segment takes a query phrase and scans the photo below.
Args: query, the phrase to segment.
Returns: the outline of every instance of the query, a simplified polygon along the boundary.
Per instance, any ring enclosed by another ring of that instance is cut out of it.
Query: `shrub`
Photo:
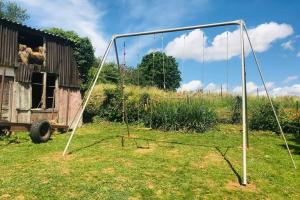
[[[122,97],[121,93],[119,89],[113,89],[105,89],[104,92],[105,99],[100,107],[99,111],[97,115],[102,118],[106,119],[106,120],[118,122],[122,121]]]
[[[242,102],[242,98],[240,96],[236,96],[232,105],[232,114],[231,121],[233,124],[237,124],[241,122],[241,118]]]
[[[119,88],[108,88],[110,89],[105,89],[104,92],[105,99],[101,105],[98,111],[97,115],[101,118],[108,120],[108,121],[121,122],[123,121],[123,103],[122,94]],[[138,110],[140,109],[140,114],[142,114],[143,113],[141,108],[138,107],[139,99],[135,98],[133,94],[134,93],[126,93],[124,96],[124,100],[128,121],[130,123],[139,121],[138,120]]]
[[[152,125],[152,129],[153,128],[168,130],[180,130],[198,132],[203,132],[217,124],[217,120],[216,113],[207,106],[202,102],[195,100],[187,99],[189,100],[183,100],[163,101],[157,102],[153,104],[145,119],[145,124],[149,126]]]
[[[268,130],[276,132],[278,132],[278,126],[271,106],[269,102],[263,101],[265,102],[260,102],[256,104],[254,109],[253,107],[252,114],[252,115],[249,122],[249,128],[255,130]],[[278,112],[278,105],[274,103],[274,107],[277,114]]]
[[[299,134],[300,132],[300,111],[299,111],[292,109],[284,109],[283,111],[282,109],[282,114],[280,115],[280,119],[282,124],[282,128],[284,132],[289,133]]]

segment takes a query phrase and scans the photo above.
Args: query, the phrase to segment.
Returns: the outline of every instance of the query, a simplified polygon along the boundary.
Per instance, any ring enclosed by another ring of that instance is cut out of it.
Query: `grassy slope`
[[[0,199],[25,198],[32,199],[36,198],[41,199],[101,199],[105,198],[114,199],[150,199],[154,198],[169,199],[188,199],[195,198],[220,199],[227,198],[243,199],[252,198],[259,199],[263,198],[278,199],[300,199],[300,171],[293,169],[286,151],[282,146],[283,142],[279,137],[265,132],[256,133],[250,136],[251,144],[248,156],[248,168],[250,185],[246,188],[239,186],[237,177],[233,171],[241,175],[241,138],[239,127],[226,125],[219,126],[219,130],[213,130],[201,135],[194,134],[162,133],[158,131],[141,130],[131,127],[132,134],[139,137],[152,139],[156,141],[149,141],[150,149],[137,149],[133,140],[126,141],[125,147],[121,148],[121,141],[118,135],[126,132],[124,127],[117,124],[99,123],[101,124],[90,124],[80,129],[71,148],[72,154],[63,159],[61,154],[67,139],[68,135],[55,135],[52,141],[45,144],[35,145],[24,134],[19,136],[18,140],[8,144],[8,140],[0,141],[0,170],[2,174],[0,178]],[[293,152],[296,163],[300,168],[300,145],[293,141],[289,142],[294,147]],[[138,145],[147,147],[147,141],[137,140]],[[226,150],[229,146],[225,159],[222,155]],[[164,140],[170,142],[156,142]]]

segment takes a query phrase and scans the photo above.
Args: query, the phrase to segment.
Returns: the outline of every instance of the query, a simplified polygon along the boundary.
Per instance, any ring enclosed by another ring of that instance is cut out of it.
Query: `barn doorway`
[[[55,91],[56,87],[57,77],[55,74],[48,73],[34,72],[32,75],[32,109],[54,109],[55,107]]]
[[[12,108],[13,90],[13,85],[14,79],[13,77],[5,76],[1,75],[3,76],[0,76],[0,91],[1,89],[0,96],[0,119],[3,120],[11,121],[12,113]]]

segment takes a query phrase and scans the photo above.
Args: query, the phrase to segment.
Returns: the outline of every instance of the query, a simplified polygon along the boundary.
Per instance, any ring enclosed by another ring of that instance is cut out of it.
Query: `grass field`
[[[88,124],[80,128],[71,147],[71,154],[63,159],[61,155],[69,134],[55,134],[52,140],[47,143],[38,145],[32,144],[27,134],[19,134],[9,139],[1,139],[0,144],[0,199],[156,199],[300,199],[300,169],[294,170],[282,141],[280,137],[269,132],[252,132],[250,136],[250,148],[248,152],[248,176],[250,184],[246,187],[240,186],[239,181],[241,175],[241,140],[240,127],[231,125],[221,125],[217,128],[203,134],[186,134],[171,132],[166,133],[152,130],[143,130],[136,127],[130,127],[132,136],[149,140],[136,139],[125,140],[125,146],[121,146],[120,134],[126,134],[125,127],[115,123],[102,122],[100,123]],[[296,163],[300,168],[300,143],[291,136],[288,137]]]

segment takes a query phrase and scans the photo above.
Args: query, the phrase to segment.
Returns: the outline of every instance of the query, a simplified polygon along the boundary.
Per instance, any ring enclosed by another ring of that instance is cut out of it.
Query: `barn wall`
[[[60,88],[59,91],[59,102],[58,100],[59,106],[59,123],[64,124],[71,125],[76,119],[74,120],[79,108],[81,107],[82,102],[80,90],[72,88]],[[81,125],[82,121],[80,124]],[[68,102],[69,100],[69,104]]]
[[[2,102],[1,115],[1,119],[8,120],[6,121],[11,121],[12,117],[12,110],[13,92],[13,77],[7,76],[5,76],[4,80],[3,91],[0,92],[0,96],[1,95],[3,95]],[[0,85],[2,85],[2,76],[0,76]],[[0,89],[1,91],[1,87]],[[1,99],[1,96],[0,97]]]
[[[55,73],[59,75],[59,86],[64,87],[72,87],[79,88],[80,86],[79,72],[78,71],[76,62],[74,57],[72,48],[71,48],[70,44],[65,43],[49,39],[45,39],[47,40],[46,45],[46,50],[47,48],[46,55],[46,67],[45,71],[51,73]]]
[[[56,122],[56,121],[58,117],[58,112],[56,110],[52,112],[52,110],[32,110],[31,113],[31,122],[39,120],[44,120],[46,119],[51,122],[52,120],[52,122]]]
[[[14,122],[25,123],[30,123],[31,107],[31,85],[27,83],[21,83],[15,82],[14,90],[15,90],[14,94],[15,98],[14,99],[13,120]]]
[[[0,23],[0,48],[1,46],[0,53],[0,65],[4,66],[8,66],[12,67],[16,65],[18,56],[18,47],[17,43],[18,39],[18,31],[5,25]]]

